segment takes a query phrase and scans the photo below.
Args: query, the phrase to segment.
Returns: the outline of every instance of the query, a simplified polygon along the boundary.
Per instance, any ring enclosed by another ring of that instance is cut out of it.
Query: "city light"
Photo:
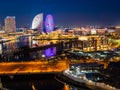
[[[96,90],[100,88],[102,90],[120,90],[120,26],[119,22],[120,18],[119,15],[120,1],[110,1],[102,0],[93,2],[89,1],[79,0],[70,0],[69,2],[65,0],[54,0],[51,4],[50,1],[39,0],[35,1],[30,0],[29,2],[25,0],[17,1],[12,2],[8,0],[1,1],[0,16],[0,90],[17,90],[21,89],[32,90],[67,90],[76,90],[80,89],[87,90]]]

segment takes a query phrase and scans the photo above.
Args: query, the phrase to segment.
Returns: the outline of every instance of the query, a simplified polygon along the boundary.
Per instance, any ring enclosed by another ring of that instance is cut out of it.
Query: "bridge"
[[[31,61],[29,62],[9,62],[5,63],[7,62],[3,63],[0,63],[0,75],[11,75],[26,74],[35,74],[39,73],[37,74],[48,73],[57,73],[62,71],[66,69],[67,67],[68,69],[68,65],[66,61],[58,61],[54,63],[52,62],[53,63],[46,61]]]
[[[78,40],[78,38],[36,38],[32,40],[74,40],[72,41],[77,40]]]

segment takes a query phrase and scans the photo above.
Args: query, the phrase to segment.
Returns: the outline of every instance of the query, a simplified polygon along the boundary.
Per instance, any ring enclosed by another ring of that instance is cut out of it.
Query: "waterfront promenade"
[[[9,75],[24,74],[31,74],[42,73],[40,74],[45,73],[57,73],[62,71],[66,69],[67,67],[68,69],[68,65],[66,61],[49,62],[47,61],[30,61],[28,62],[9,62],[5,63],[7,62],[0,63],[0,75]]]

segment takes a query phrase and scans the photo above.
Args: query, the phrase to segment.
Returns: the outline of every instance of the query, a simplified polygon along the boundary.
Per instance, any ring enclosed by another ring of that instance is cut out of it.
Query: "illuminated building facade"
[[[36,29],[38,32],[43,32],[43,13],[36,15],[33,20],[32,25],[32,29]]]
[[[53,16],[51,15],[47,15],[45,21],[45,26],[46,32],[50,33],[50,32],[54,30],[54,23]]]
[[[120,26],[116,26],[115,28],[115,32],[118,33],[120,33]]]
[[[5,19],[5,33],[12,33],[16,32],[16,24],[15,17],[13,16],[7,16]]]
[[[108,42],[107,37],[103,35],[104,36],[95,35],[93,36],[79,36],[78,41],[79,39],[79,48],[80,46],[82,50],[83,48],[83,51],[95,51],[104,50],[108,50]]]
[[[74,30],[74,34],[77,35],[85,35],[83,36],[90,35],[103,35],[108,32],[108,29],[106,28],[98,29],[94,28],[90,29],[92,28],[85,28],[81,27],[83,28],[75,28]]]

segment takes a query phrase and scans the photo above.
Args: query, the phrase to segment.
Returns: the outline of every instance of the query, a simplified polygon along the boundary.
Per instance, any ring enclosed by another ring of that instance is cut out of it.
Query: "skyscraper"
[[[12,33],[16,32],[16,24],[15,17],[13,16],[7,16],[5,19],[5,33]]]

